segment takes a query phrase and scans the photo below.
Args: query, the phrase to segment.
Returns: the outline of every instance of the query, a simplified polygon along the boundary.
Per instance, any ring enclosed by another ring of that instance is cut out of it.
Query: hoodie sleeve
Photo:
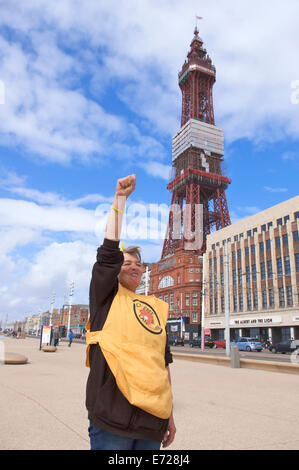
[[[92,269],[92,276],[90,286],[89,298],[90,310],[90,328],[92,332],[102,328],[112,301],[118,289],[118,281],[117,277],[120,271],[123,261],[123,254],[119,248],[119,241],[113,241],[105,238],[103,244],[97,249],[97,260]]]

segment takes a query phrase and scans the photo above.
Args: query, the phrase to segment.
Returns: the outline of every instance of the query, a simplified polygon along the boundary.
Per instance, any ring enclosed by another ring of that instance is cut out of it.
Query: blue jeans
[[[105,431],[93,425],[91,420],[90,425],[88,429],[90,440],[91,450],[159,450],[161,444],[160,442],[143,439],[136,439],[124,437]]]

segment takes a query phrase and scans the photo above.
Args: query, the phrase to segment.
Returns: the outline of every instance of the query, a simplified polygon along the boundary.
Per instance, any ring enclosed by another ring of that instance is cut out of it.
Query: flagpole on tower
[[[204,18],[196,15],[195,14],[196,22],[195,28],[197,29],[197,28],[198,22],[197,24],[198,20],[202,20]]]

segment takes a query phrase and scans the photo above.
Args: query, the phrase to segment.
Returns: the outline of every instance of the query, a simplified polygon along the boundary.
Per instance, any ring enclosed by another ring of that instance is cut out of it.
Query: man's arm
[[[113,203],[108,217],[105,235],[105,238],[110,240],[119,241],[121,232],[123,214],[125,209],[126,201],[130,194],[134,191],[136,183],[136,175],[129,175],[128,177],[122,178],[117,181],[116,189]]]
[[[173,441],[175,437],[176,429],[174,421],[173,412],[172,410],[169,420],[167,430],[163,438],[162,444],[163,448],[165,448],[169,446]],[[171,385],[171,379],[170,370],[168,366],[167,368],[169,381]]]
[[[120,271],[123,261],[123,254],[119,249],[119,241],[121,230],[122,217],[125,207],[127,197],[131,194],[135,187],[136,179],[136,175],[130,175],[117,181],[113,205],[108,216],[104,241],[102,245],[98,250],[97,255],[97,261],[93,266],[91,283],[90,284],[90,325],[92,330],[99,329],[99,312],[103,311],[102,307],[107,302],[107,298],[114,293],[112,291],[117,289],[117,277]]]

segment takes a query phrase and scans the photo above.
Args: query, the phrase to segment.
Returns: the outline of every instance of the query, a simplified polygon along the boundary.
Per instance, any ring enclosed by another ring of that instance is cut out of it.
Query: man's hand
[[[134,191],[136,184],[136,176],[137,175],[133,174],[123,178],[119,179],[117,182],[115,195],[118,197],[119,196],[123,196],[127,198],[128,198],[130,194]]]
[[[162,445],[163,448],[165,448],[169,446],[173,441],[175,436],[176,430],[176,428],[174,422],[173,413],[171,413],[168,424],[168,428],[163,438]]]

